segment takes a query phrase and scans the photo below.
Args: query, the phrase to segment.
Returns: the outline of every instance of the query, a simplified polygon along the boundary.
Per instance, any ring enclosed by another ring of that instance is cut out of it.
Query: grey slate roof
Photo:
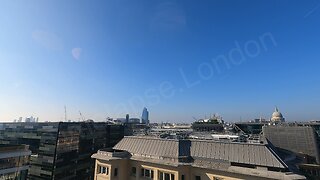
[[[231,162],[238,163],[248,164],[261,166],[282,168],[286,168],[286,165],[282,161],[273,151],[268,145],[262,144],[255,144],[233,143],[229,143],[206,141],[191,141],[191,156],[194,158],[201,158],[222,160]]]
[[[146,137],[124,137],[113,149],[126,151],[136,156],[139,155],[146,157],[167,158],[172,158],[176,159],[188,156],[195,160],[199,159],[207,161],[224,161],[232,163],[239,163],[246,164],[269,167],[286,168],[288,167],[285,164],[270,147],[266,144],[255,144],[233,143],[216,142],[212,141],[188,140],[171,140],[154,138]]]
[[[266,138],[276,147],[278,148],[287,150],[292,152],[306,154],[315,158],[319,164],[320,162],[319,150],[317,140],[317,134],[313,127],[307,126],[296,126],[280,125],[278,126],[269,126],[263,127],[263,133]]]
[[[114,146],[114,149],[120,150],[124,150],[129,152],[132,154],[136,154],[152,156],[161,157],[177,158],[179,155],[179,141],[175,140],[167,140],[151,138],[137,137],[124,137],[119,143]]]

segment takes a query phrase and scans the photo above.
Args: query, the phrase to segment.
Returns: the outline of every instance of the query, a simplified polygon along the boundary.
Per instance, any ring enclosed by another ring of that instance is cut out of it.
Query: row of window
[[[109,175],[109,168],[107,167],[102,166],[98,166],[98,174],[104,174]]]
[[[174,180],[175,179],[175,175],[173,174],[166,173],[162,172],[159,172],[159,180]],[[182,176],[184,176],[183,174]]]
[[[149,179],[153,179],[154,177],[154,170],[145,168],[143,168],[142,167],[140,176]],[[175,175],[170,173],[159,171],[158,175],[158,179],[161,180],[175,180]],[[99,166],[98,167],[98,173],[100,174],[104,174],[109,175],[109,167]],[[137,174],[137,169],[136,167],[132,167],[131,170],[131,176],[134,176],[134,178]],[[223,180],[223,178],[213,176],[213,180]],[[117,176],[118,174],[118,170],[116,167],[114,170],[114,176]],[[201,180],[201,176],[195,176],[195,180]],[[181,175],[181,180],[185,180],[185,175]]]
[[[142,168],[141,171],[140,176],[149,179],[153,179],[154,177],[154,170],[145,168]],[[162,172],[160,170],[158,176],[159,180],[175,180],[175,175],[173,174]],[[136,177],[137,171],[136,167],[132,167],[131,171],[131,175]],[[182,175],[182,180],[184,180],[184,175]]]

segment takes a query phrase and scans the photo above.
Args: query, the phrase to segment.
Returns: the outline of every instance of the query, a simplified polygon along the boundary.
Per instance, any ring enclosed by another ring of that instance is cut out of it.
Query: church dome
[[[284,120],[282,113],[280,112],[279,111],[277,107],[275,108],[275,112],[272,114],[271,121],[276,122],[284,122],[285,118]]]
[[[272,117],[276,117],[283,118],[283,115],[279,112],[275,111],[272,115]]]

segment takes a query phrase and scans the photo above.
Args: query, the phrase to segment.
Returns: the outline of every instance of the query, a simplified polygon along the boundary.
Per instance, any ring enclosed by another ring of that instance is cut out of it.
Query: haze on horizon
[[[100,121],[108,117],[124,117],[127,112],[132,117],[140,117],[144,106],[148,108],[151,122],[193,122],[193,117],[200,118],[216,112],[229,122],[250,120],[261,117],[269,119],[276,105],[288,121],[304,121],[320,119],[319,107],[320,75],[319,47],[320,39],[320,6],[318,1],[275,1],[217,1],[205,0],[200,3],[191,0],[159,1],[138,0],[80,1],[73,0],[67,1],[4,0],[0,4],[0,121],[11,121],[20,117],[34,116],[39,117],[41,121],[64,121],[64,106],[66,106],[68,119],[77,121],[80,117],[79,110],[86,118]]]

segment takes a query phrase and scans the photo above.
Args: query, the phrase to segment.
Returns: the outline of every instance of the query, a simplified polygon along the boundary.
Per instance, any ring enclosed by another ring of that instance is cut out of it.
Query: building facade
[[[0,145],[0,180],[26,180],[29,167],[29,160],[31,153],[28,146],[26,145]]]
[[[48,123],[0,123],[0,144],[28,144],[32,153],[30,160],[31,167],[28,174],[29,179],[78,179],[93,179],[94,162],[91,158],[91,155],[99,149],[113,146],[122,139],[124,131],[123,125],[112,125],[105,123],[83,122],[50,122]]]
[[[192,140],[176,140],[160,139],[144,137],[125,137],[112,149],[99,150],[96,154],[92,155],[92,158],[96,159],[95,172],[94,180],[100,180],[104,179],[113,180],[138,180],[142,179],[165,180],[219,180],[223,179],[234,180],[247,179],[245,180],[268,179],[305,179],[305,177],[290,172],[284,162],[275,153],[269,145],[263,144],[224,143],[220,142]]]
[[[224,131],[224,127],[223,124],[216,124],[208,122],[195,122],[193,123],[192,124],[192,128],[194,131],[201,132],[222,132]]]

